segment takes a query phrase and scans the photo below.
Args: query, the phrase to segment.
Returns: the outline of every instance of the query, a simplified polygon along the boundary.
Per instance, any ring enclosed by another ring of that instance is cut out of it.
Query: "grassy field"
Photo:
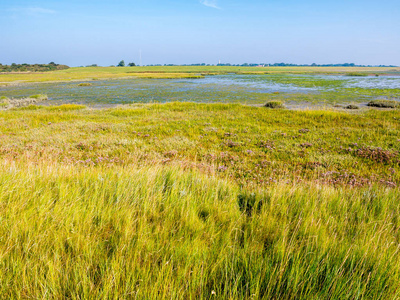
[[[35,73],[0,73],[0,84],[5,84],[27,82],[71,81],[72,80],[87,80],[110,79],[129,77],[148,78],[198,78],[206,75],[227,74],[231,73],[238,74],[302,74],[362,74],[366,75],[385,74],[399,74],[400,68],[358,67],[245,67],[195,66],[163,66],[157,67],[87,67],[73,68],[51,72]]]
[[[106,299],[116,298],[164,299],[398,299],[400,295],[399,217],[400,207],[398,187],[400,183],[400,110],[373,110],[350,112],[328,110],[296,111],[230,104],[169,103],[125,106],[108,109],[94,110],[81,105],[33,106],[0,111],[0,291],[3,298]]]

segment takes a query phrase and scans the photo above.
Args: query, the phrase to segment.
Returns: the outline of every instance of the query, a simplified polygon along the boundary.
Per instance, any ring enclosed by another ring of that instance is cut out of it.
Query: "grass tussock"
[[[92,86],[92,84],[90,83],[84,82],[86,83],[81,83],[77,85],[83,87]]]
[[[398,108],[400,107],[400,103],[399,101],[391,100],[371,100],[367,105],[371,107],[386,108]]]
[[[35,94],[37,95],[32,95],[27,98],[35,99],[39,101],[41,101],[48,100],[48,96],[43,94]]]
[[[344,107],[346,109],[355,110],[353,109],[357,109],[361,108],[357,105],[353,104],[350,104]]]

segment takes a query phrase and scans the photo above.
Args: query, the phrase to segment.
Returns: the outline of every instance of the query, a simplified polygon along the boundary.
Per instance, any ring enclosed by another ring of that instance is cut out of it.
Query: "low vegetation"
[[[350,72],[345,75],[349,76],[362,77],[368,76],[368,74],[364,73],[354,72]]]
[[[74,105],[51,107],[33,106],[0,112],[0,208],[2,215],[0,222],[0,292],[4,298],[75,298],[210,299],[273,299],[347,298],[399,299],[400,263],[398,241],[399,216],[398,186],[400,182],[400,116],[397,110],[384,111],[374,110],[360,112],[275,110],[234,104],[169,103],[127,106],[109,109],[96,110]]]
[[[213,104],[172,103],[137,105],[100,110],[86,109],[81,105],[70,104],[38,108],[31,111],[27,108],[23,110],[3,111],[0,115],[0,133],[2,137],[0,156],[7,160],[14,159],[33,163],[45,156],[47,161],[83,165],[101,165],[109,160],[118,165],[165,164],[188,166],[204,171],[208,174],[218,174],[244,186],[259,186],[266,187],[276,182],[288,182],[292,184],[302,182],[316,182],[341,186],[370,186],[379,185],[393,187],[399,185],[399,114],[398,110],[384,111],[370,110],[352,114],[336,111],[305,111],[275,110],[236,104]]]
[[[0,99],[0,109],[5,109],[18,108],[30,106],[39,102],[42,102],[48,99],[47,95],[37,94],[39,95],[32,95],[28,97],[24,98],[10,98],[3,96]]]
[[[368,106],[374,107],[385,108],[399,108],[400,106],[400,101],[392,100],[373,100],[368,103]]]

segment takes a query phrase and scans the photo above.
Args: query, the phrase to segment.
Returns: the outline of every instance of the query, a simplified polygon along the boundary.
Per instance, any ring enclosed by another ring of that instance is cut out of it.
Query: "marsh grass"
[[[0,112],[0,133],[2,137],[0,159],[39,163],[44,156],[48,161],[81,165],[120,165],[175,164],[226,177],[241,185],[267,186],[281,181],[293,183],[307,181],[342,186],[371,186],[375,184],[386,186],[397,186],[400,182],[399,157],[400,145],[398,140],[399,120],[398,111],[367,111],[361,110],[350,113],[343,111],[295,111],[230,104],[169,103],[125,106],[111,109],[87,109],[80,105],[45,106]],[[384,163],[380,161],[380,156],[362,155],[367,149],[380,149],[392,158]]]
[[[112,298],[183,299],[209,299],[213,294],[224,299],[276,298],[297,299],[324,298],[339,299],[348,298],[395,299],[400,296],[398,287],[400,264],[397,245],[400,208],[396,191],[376,188],[368,189],[338,189],[313,185],[292,186],[278,185],[268,190],[242,190],[228,181],[170,167],[150,168],[81,168],[46,164],[34,167],[3,164],[0,176],[0,199],[2,206],[0,257],[0,292],[4,298],[61,298],[108,299]]]
[[[397,110],[356,112],[271,110],[234,104],[168,103],[130,106],[99,110],[35,106],[35,110],[9,110],[0,112],[0,291],[4,299],[32,298],[37,299],[279,299],[396,299],[400,298],[399,213],[399,114]]]

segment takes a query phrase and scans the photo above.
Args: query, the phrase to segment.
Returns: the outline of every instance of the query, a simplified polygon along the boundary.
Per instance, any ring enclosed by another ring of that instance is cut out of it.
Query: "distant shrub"
[[[364,73],[351,72],[349,73],[347,73],[346,76],[350,76],[361,77],[365,77],[369,75]]]
[[[62,104],[64,105],[55,106],[51,106],[47,107],[47,110],[54,111],[62,111],[79,110],[84,109],[87,107],[83,105],[73,104]]]
[[[263,106],[269,108],[278,109],[285,108],[284,104],[280,101],[270,101],[268,102]]]
[[[345,109],[359,109],[359,106],[352,104],[345,106]]]
[[[85,87],[88,86],[92,86],[92,84],[90,83],[81,83],[77,85],[80,86]]]
[[[388,108],[398,108],[400,107],[400,103],[399,101],[391,100],[372,100],[366,105],[371,107]]]

